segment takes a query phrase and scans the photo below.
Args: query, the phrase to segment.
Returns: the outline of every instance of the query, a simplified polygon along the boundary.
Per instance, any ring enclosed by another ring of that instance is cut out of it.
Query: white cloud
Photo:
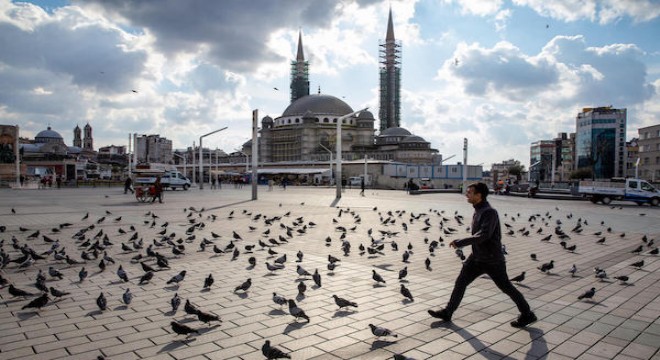
[[[628,1],[612,0],[555,0],[551,1],[541,0],[512,0],[516,5],[529,7],[541,15],[550,17],[558,20],[571,22],[585,19],[591,21],[596,21],[602,24],[606,24],[615,22],[624,17],[630,17],[635,22],[643,22],[655,19],[660,16],[660,6],[656,0],[632,0]]]

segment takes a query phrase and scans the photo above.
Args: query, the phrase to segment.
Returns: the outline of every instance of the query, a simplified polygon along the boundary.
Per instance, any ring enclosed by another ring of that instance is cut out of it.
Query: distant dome
[[[369,111],[365,110],[366,111],[361,111],[358,115],[358,119],[364,119],[373,120],[374,118],[373,114]]]
[[[412,135],[409,131],[403,128],[399,127],[391,127],[393,128],[388,128],[384,130],[380,133],[380,136],[408,136]]]
[[[312,94],[298,99],[288,106],[282,115],[283,117],[292,116],[300,116],[309,111],[315,114],[324,114],[342,116],[353,112],[354,110],[345,102],[333,96],[321,94]]]
[[[427,141],[421,137],[420,136],[412,135],[404,138],[401,142],[402,143],[427,143]]]
[[[47,129],[40,132],[35,136],[35,142],[38,143],[42,143],[51,142],[57,140],[63,141],[63,139],[61,135],[57,132],[53,130],[52,131],[50,125]]]
[[[273,121],[273,118],[269,116],[265,116],[262,120],[262,123],[271,123],[272,125]]]

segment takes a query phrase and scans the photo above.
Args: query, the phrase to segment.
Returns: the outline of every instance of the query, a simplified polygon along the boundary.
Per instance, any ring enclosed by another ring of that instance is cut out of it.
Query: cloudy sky
[[[388,9],[392,7],[396,39],[402,42],[402,126],[426,139],[446,157],[457,155],[449,163],[461,160],[463,137],[470,142],[469,163],[485,165],[514,158],[529,166],[529,143],[575,130],[575,117],[582,107],[611,105],[628,109],[628,139],[637,136],[637,128],[660,124],[660,0],[291,0],[69,0],[18,1],[0,0],[0,124],[19,124],[22,136],[30,138],[50,125],[72,146],[74,126],[92,125],[95,147],[127,144],[128,133],[157,134],[172,140],[175,148],[189,147],[201,135],[225,126],[229,129],[206,138],[203,145],[231,152],[251,137],[251,111],[258,108],[260,116],[278,117],[289,104],[289,64],[295,57],[298,34],[302,30],[305,55],[310,64],[311,89],[344,99],[354,110],[367,106],[378,115],[378,43],[385,37]]]

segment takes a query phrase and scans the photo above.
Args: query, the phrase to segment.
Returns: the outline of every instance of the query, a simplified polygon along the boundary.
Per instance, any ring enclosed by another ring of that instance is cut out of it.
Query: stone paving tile
[[[547,213],[554,217],[532,224],[543,229],[536,237],[505,236],[509,274],[527,273],[527,278],[519,287],[540,319],[527,330],[512,329],[508,323],[518,316],[516,306],[484,275],[470,286],[453,322],[445,324],[429,317],[425,310],[440,308],[447,302],[461,263],[448,248],[439,247],[431,257],[433,271],[424,270],[423,260],[428,256],[423,239],[437,240],[441,234],[447,242],[467,232],[451,218],[455,210],[468,217],[472,210],[461,195],[453,194],[410,197],[401,192],[387,190],[363,199],[348,191],[336,208],[330,207],[335,193],[325,189],[293,188],[284,192],[260,193],[260,201],[246,202],[249,190],[168,192],[165,205],[139,204],[118,189],[103,189],[107,198],[89,189],[64,189],[60,191],[1,191],[3,199],[15,205],[20,215],[5,215],[0,209],[0,223],[8,227],[4,236],[12,235],[25,243],[27,234],[16,230],[23,225],[60,239],[71,255],[81,251],[70,235],[105,215],[107,219],[85,235],[90,239],[102,229],[114,244],[106,250],[129,272],[129,284],[117,280],[115,264],[99,273],[96,260],[85,264],[91,275],[82,283],[76,281],[79,267],[49,261],[66,274],[64,281],[48,279],[48,284],[72,293],[71,297],[50,303],[35,315],[19,309],[26,300],[8,298],[5,291],[0,291],[0,348],[2,358],[46,358],[89,359],[101,354],[114,358],[205,359],[227,358],[258,359],[264,339],[270,339],[297,358],[357,359],[386,359],[399,352],[418,359],[511,358],[515,359],[618,358],[652,359],[658,356],[657,345],[660,341],[659,261],[654,257],[629,254],[644,230],[651,237],[660,235],[660,223],[648,208],[649,216],[639,217],[637,207],[608,208],[585,203],[559,203],[532,199],[493,197],[492,202],[505,222],[512,223],[515,230],[531,224],[526,219],[532,213]],[[143,271],[138,263],[129,260],[139,252],[121,253],[118,244],[127,242],[131,234],[120,235],[117,229],[134,225],[147,246],[161,237],[157,233],[165,221],[186,247],[186,256],[174,258],[169,245],[154,248],[170,257],[170,269],[157,272],[149,284],[136,285]],[[566,253],[554,239],[544,244],[537,239],[552,232],[555,219],[561,219],[567,228],[576,221],[567,214],[578,214],[591,223],[570,241],[580,242],[578,254]],[[286,234],[280,224],[298,229],[294,222],[301,216],[318,224],[302,235],[292,234],[287,243],[272,248],[280,254],[271,256],[258,247],[248,255],[242,246]],[[203,309],[221,316],[223,323],[209,327],[181,310],[171,313],[169,301],[175,292]],[[307,283],[306,295],[295,300],[311,318],[311,323],[298,322],[271,301],[272,291],[294,299],[299,281]],[[213,232],[220,235],[214,242],[221,249],[230,243],[234,229],[244,238],[234,242],[241,254],[232,262],[230,254],[210,255],[211,250],[198,251],[199,239]],[[384,236],[384,256],[359,255],[358,244],[370,244],[366,229],[399,231],[395,237]],[[192,204],[206,209],[200,218],[206,228],[195,230],[198,239],[183,241],[189,218],[180,210]],[[303,267],[311,271],[318,269],[324,279],[322,288],[295,274],[295,252],[304,251]],[[19,287],[32,291],[36,269],[18,272],[12,264],[4,272]],[[443,217],[460,232],[455,235],[442,234],[437,226],[423,233],[423,221],[408,221],[412,213],[421,215],[436,226]],[[625,287],[613,281],[594,281],[592,267],[604,266],[610,276],[631,275],[631,285]],[[342,256],[334,217],[340,225],[357,228],[344,236],[353,245],[349,257]],[[405,283],[415,296],[415,302],[402,301],[396,272],[407,265],[409,273]],[[169,329],[172,319],[199,329],[201,334],[186,340]],[[285,253],[289,258],[286,268],[270,276],[262,263]],[[538,253],[541,261],[556,260],[556,273],[547,276],[534,269],[540,264],[529,259],[530,252]],[[367,328],[370,322],[393,329],[399,338],[376,339]],[[359,309],[339,312],[330,295],[335,294],[357,301]],[[601,218],[615,230],[605,246],[595,244],[594,232],[603,230]],[[281,215],[288,211],[292,214],[275,221],[266,236],[263,219],[253,220],[254,214]],[[185,280],[177,286],[162,285],[183,268],[189,270]],[[576,301],[576,295],[593,286],[598,290],[593,301]],[[102,290],[109,301],[109,311],[99,312],[94,301]],[[326,270],[328,253],[343,260],[332,274]],[[128,286],[136,296],[130,306],[121,304],[121,295]],[[232,290],[249,276],[254,283],[246,294]],[[385,277],[388,284],[375,287],[371,279],[372,268]],[[406,244],[415,245],[409,264],[400,261]],[[217,280],[210,290],[202,291],[203,279],[211,272]],[[628,264],[643,257],[647,263],[641,272],[630,268]],[[67,220],[75,225],[52,235],[50,229]],[[565,273],[572,263],[578,263],[579,276],[572,278]],[[40,252],[49,246],[38,239],[27,241]],[[105,211],[123,215],[123,221],[113,223]],[[251,269],[246,262],[249,256],[257,258],[257,266]],[[79,219],[88,211],[91,218],[83,225]],[[389,216],[395,223],[383,226],[382,218]],[[390,241],[398,242],[400,251],[391,251]],[[325,246],[318,241],[330,236],[332,244]],[[149,210],[159,214],[157,219],[144,216]],[[9,249],[11,258],[20,255],[13,249]],[[404,208],[406,213],[386,212]],[[400,227],[407,220],[407,232]],[[626,232],[626,239],[614,235]],[[339,218],[338,209],[347,210]],[[205,215],[216,214],[216,221]],[[363,222],[355,224],[357,214]]]

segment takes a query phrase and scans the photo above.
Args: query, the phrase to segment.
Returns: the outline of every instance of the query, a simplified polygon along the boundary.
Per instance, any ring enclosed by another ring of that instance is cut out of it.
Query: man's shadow
[[[465,339],[467,343],[471,345],[476,351],[487,358],[497,358],[507,360],[516,360],[515,358],[492,349],[487,345],[482,342],[475,336],[467,330],[450,322],[437,321],[431,324],[431,328],[445,328],[451,330]],[[543,337],[544,333],[542,329],[531,327],[527,327],[519,330],[525,331],[529,334],[531,341],[531,346],[525,355],[525,359],[536,359],[542,357],[548,353],[547,343]]]

